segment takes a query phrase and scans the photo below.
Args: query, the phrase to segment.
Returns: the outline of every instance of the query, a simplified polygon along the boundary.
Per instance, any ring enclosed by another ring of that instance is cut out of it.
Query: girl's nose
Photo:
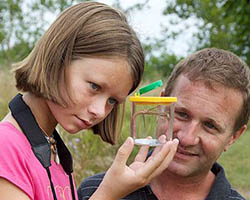
[[[93,100],[90,104],[88,110],[88,112],[92,115],[93,115],[94,118],[101,119],[105,117],[106,115],[106,101],[101,99],[95,99],[97,100]]]

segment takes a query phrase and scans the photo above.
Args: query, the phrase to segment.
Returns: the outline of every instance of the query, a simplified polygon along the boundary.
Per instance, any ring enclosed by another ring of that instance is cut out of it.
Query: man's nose
[[[195,121],[193,121],[189,123],[182,127],[178,130],[176,130],[176,135],[180,142],[183,146],[190,146],[197,145],[199,143],[200,137],[200,132],[201,130],[200,123]],[[175,130],[174,131],[175,133]]]

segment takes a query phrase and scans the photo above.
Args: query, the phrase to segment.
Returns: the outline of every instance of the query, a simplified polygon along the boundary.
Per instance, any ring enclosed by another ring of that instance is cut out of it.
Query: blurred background
[[[134,28],[143,44],[146,57],[146,67],[143,80],[141,86],[160,79],[164,82],[172,70],[176,63],[189,54],[197,50],[207,47],[216,47],[232,51],[246,61],[250,66],[250,0],[138,0],[102,0],[101,2],[111,5],[124,11],[126,14],[130,23]],[[84,1],[74,0],[0,0],[0,121],[8,111],[8,101],[16,94],[15,83],[13,77],[10,71],[12,63],[19,61],[26,57],[40,37],[61,11],[72,5]],[[72,153],[74,158],[75,171],[75,175],[77,186],[86,177],[105,170],[110,166],[119,147],[130,134],[129,121],[130,112],[129,105],[127,101],[126,110],[126,115],[122,132],[119,141],[116,145],[112,146],[101,141],[99,137],[88,131],[84,131],[74,135],[67,134],[64,130],[59,127],[61,133]],[[249,157],[250,147],[248,143],[250,140],[249,130],[243,134],[243,135],[228,151],[223,154],[219,161],[225,168],[227,175],[233,186],[244,196],[250,200],[250,161]],[[134,158],[133,157],[138,149],[136,148],[131,156],[130,161]]]

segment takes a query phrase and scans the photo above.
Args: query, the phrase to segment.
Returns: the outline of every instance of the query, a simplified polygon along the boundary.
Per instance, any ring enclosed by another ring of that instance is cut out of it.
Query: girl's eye
[[[113,106],[119,103],[118,102],[117,100],[113,98],[109,98],[108,101],[109,104]]]
[[[94,83],[90,82],[90,85],[93,90],[98,91],[100,88],[100,86]]]

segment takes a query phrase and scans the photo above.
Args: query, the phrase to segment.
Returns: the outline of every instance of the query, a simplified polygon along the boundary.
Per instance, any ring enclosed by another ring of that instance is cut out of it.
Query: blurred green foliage
[[[57,15],[63,10],[73,4],[81,0],[40,0],[36,1],[18,0],[1,0],[0,3],[0,65],[4,66],[8,66],[10,63],[18,61],[26,57],[33,47],[37,41],[51,22],[51,18]]]
[[[77,186],[85,178],[91,175],[107,170],[111,164],[119,147],[130,134],[130,103],[126,102],[126,110],[122,133],[117,144],[112,146],[111,144],[104,143],[98,135],[94,135],[91,131],[82,131],[76,134],[70,134],[66,132],[60,127],[58,128],[66,144],[69,148],[72,154],[74,161],[74,173]],[[250,141],[250,130],[246,131],[228,151],[223,153],[219,161],[224,167],[227,175],[233,187],[240,191],[245,197],[250,199],[250,159],[247,157],[250,151],[250,147],[247,142]],[[17,92],[14,86],[14,81],[12,75],[7,71],[0,72],[0,121],[8,112],[8,103],[10,100]],[[131,163],[139,149],[137,145],[129,158],[128,164]],[[147,83],[143,83],[145,86]]]
[[[13,77],[9,71],[5,70],[1,71],[0,69],[0,122],[8,112],[8,104],[10,99],[15,95],[17,91],[15,88],[14,78]]]
[[[216,47],[230,50],[240,56],[250,65],[250,0],[245,0],[165,0],[165,6],[164,15],[171,17],[172,26],[178,26],[182,21],[187,24],[177,31],[169,31],[167,27],[163,27],[163,34],[161,39],[157,38],[148,38],[143,45],[146,58],[146,63],[144,76],[142,85],[161,79],[165,82],[166,78],[171,72],[176,63],[182,59],[169,51],[168,40],[174,39],[185,30],[192,28],[188,24],[188,20],[193,20],[198,31],[194,33],[193,38],[189,43],[191,52],[206,47]],[[15,85],[13,77],[9,72],[12,63],[20,60],[27,56],[37,41],[50,24],[52,19],[67,7],[81,1],[82,0],[39,0],[35,1],[21,0],[0,0],[0,120],[8,113],[8,102],[16,93]],[[122,134],[117,145],[112,146],[103,142],[97,135],[93,135],[91,132],[85,131],[72,135],[67,133],[59,127],[63,137],[70,149],[74,157],[76,182],[78,185],[83,178],[101,171],[105,171],[111,164],[118,148],[128,136],[130,132],[129,123],[129,104],[127,104],[126,114]],[[250,147],[247,143],[250,139],[250,133],[248,130],[219,160],[225,168],[228,176],[233,186],[240,190],[246,197],[250,199],[250,161],[247,156],[250,151]],[[129,15],[134,12],[138,12],[146,6],[150,0],[135,4],[127,9],[123,9],[119,0],[114,0],[114,6],[123,10]],[[139,149],[136,147],[130,158],[128,163],[132,161],[134,156]]]
[[[166,6],[164,12],[165,15],[175,15],[176,19],[172,23],[176,25],[181,21],[196,20],[196,26],[199,31],[193,35],[195,41],[191,41],[190,48],[193,50],[201,49],[205,47],[216,47],[232,51],[233,52],[240,56],[250,65],[250,19],[249,15],[250,11],[250,0],[180,0],[175,0],[170,2],[166,0]],[[181,31],[174,33],[178,35]],[[183,26],[183,30],[188,27]],[[166,33],[166,36],[170,34],[172,33]]]
[[[249,147],[248,143],[250,140],[250,129],[248,129],[228,150],[228,151],[223,153],[219,160],[219,163],[223,165],[225,169],[226,174],[232,186],[238,190],[248,199],[250,199],[250,181],[249,183],[250,177],[250,160],[248,156],[248,155],[250,151],[250,145]]]

